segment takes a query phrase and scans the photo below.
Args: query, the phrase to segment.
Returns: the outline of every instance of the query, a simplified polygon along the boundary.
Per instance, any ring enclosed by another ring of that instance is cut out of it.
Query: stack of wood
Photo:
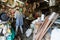
[[[33,35],[33,40],[42,40],[44,36],[48,30],[52,25],[57,18],[58,18],[59,14],[58,14],[54,12],[51,14],[51,15],[46,17],[44,22],[43,23],[39,23],[37,24],[41,26],[35,26],[35,27]]]

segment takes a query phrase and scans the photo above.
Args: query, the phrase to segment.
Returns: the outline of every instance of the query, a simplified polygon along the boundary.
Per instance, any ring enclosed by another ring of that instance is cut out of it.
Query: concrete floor
[[[33,38],[33,34],[30,35],[30,37],[26,37],[26,35],[24,34],[20,34],[18,31],[18,35],[16,35],[14,40],[22,40],[20,39],[25,40],[32,40]]]
[[[29,37],[27,38],[24,34],[23,36],[23,40],[32,40],[33,39],[33,35],[32,35]]]

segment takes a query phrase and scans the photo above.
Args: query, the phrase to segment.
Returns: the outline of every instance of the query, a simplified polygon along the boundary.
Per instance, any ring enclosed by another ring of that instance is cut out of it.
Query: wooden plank
[[[59,14],[54,14],[52,17],[50,16],[51,19],[50,19],[47,17],[44,22],[40,27],[38,30],[37,34],[35,34],[35,38],[37,39],[34,40],[42,40],[43,37],[48,30],[56,19],[57,19],[58,15]],[[55,17],[55,18],[54,19],[54,17]]]
[[[40,39],[41,40],[42,40],[43,37],[48,30],[52,25],[57,18],[58,16],[58,15],[57,13],[54,19],[53,17],[53,19],[50,24],[51,25],[47,25],[49,26],[44,30],[45,31],[40,34],[42,35]]]

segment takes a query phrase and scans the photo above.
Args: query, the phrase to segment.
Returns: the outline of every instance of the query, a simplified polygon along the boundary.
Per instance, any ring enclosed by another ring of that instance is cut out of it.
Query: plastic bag
[[[32,29],[28,29],[26,32],[26,36],[29,37],[32,33]]]
[[[60,40],[60,29],[56,28],[55,27],[52,31],[51,36],[51,40]]]

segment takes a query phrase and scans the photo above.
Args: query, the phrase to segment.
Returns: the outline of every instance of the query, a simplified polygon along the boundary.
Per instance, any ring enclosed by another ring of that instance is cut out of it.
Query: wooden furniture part
[[[46,17],[46,18],[42,25],[40,25],[40,28],[34,30],[34,36],[33,36],[34,37],[33,40],[42,40],[43,37],[43,38],[47,31],[48,31],[48,29],[51,27],[55,20],[57,19],[57,17],[60,15],[55,13],[56,14],[52,13],[52,15],[48,17]],[[34,36],[35,36],[35,37]]]

